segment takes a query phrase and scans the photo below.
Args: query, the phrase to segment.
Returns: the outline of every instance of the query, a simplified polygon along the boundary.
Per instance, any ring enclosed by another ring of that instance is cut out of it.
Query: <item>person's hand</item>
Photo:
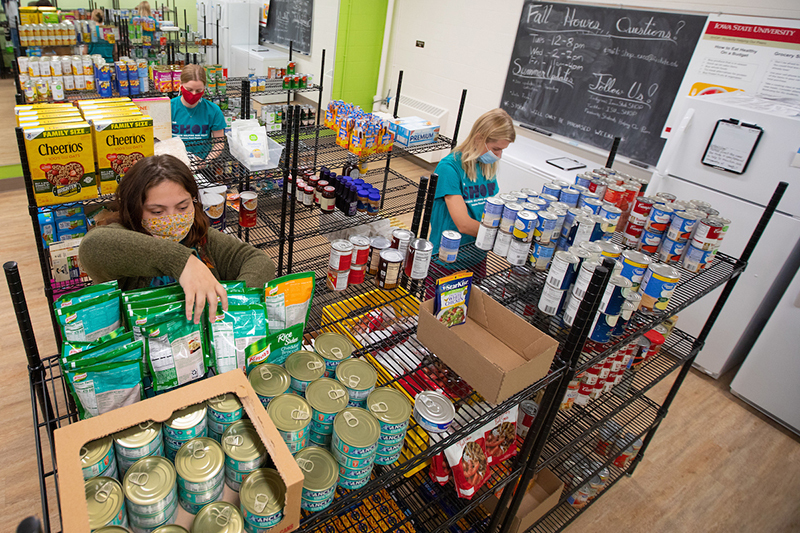
[[[194,314],[194,324],[199,324],[204,307],[208,303],[216,312],[217,300],[221,302],[223,311],[228,310],[227,294],[225,289],[217,280],[205,264],[194,255],[191,255],[178,280],[185,293],[186,303],[186,319],[191,321]]]

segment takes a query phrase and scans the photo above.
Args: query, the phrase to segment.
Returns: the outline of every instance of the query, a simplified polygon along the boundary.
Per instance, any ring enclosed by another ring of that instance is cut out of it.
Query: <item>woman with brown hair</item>
[[[186,141],[195,141],[211,139],[218,139],[214,143],[191,142],[187,143],[187,150],[199,158],[205,160],[213,159],[219,155],[224,144],[223,138],[226,125],[225,119],[219,107],[209,100],[203,98],[206,82],[206,75],[205,70],[201,65],[190,64],[183,67],[180,78],[181,86],[180,90],[181,94],[171,100],[172,134]],[[215,150],[210,150],[213,143]]]
[[[161,285],[178,281],[186,294],[186,317],[198,323],[206,303],[220,301],[227,310],[226,292],[218,280],[244,280],[249,287],[261,287],[275,276],[275,265],[269,256],[249,245],[209,227],[209,222],[198,201],[198,188],[188,167],[174,156],[162,155],[143,159],[136,163],[121,180],[116,193],[119,210],[115,223],[95,228],[84,237],[79,250],[79,262],[95,283],[117,279],[122,290]]]

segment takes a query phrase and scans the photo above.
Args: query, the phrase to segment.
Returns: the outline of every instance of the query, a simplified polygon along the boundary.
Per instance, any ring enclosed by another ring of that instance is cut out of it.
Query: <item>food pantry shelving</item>
[[[598,273],[572,328],[561,327],[559,317],[546,316],[535,308],[544,284],[544,274],[525,267],[513,267],[493,253],[485,254],[470,246],[461,247],[461,260],[471,264],[483,263],[474,280],[479,287],[559,342],[559,350],[550,374],[495,407],[488,404],[416,339],[417,311],[426,284],[405,283],[408,290],[383,291],[374,288],[370,280],[339,293],[326,290],[320,282],[306,333],[307,341],[323,331],[336,331],[350,336],[357,348],[355,355],[364,357],[378,369],[379,385],[393,386],[411,395],[436,385],[446,389],[458,408],[467,410],[469,422],[439,435],[428,435],[412,418],[403,457],[396,465],[376,467],[369,483],[359,491],[339,491],[331,507],[318,513],[304,512],[300,530],[309,531],[334,526],[354,531],[380,527],[390,531],[484,531],[502,521],[499,512],[490,517],[480,505],[499,488],[513,485],[521,477],[547,467],[568,484],[558,505],[533,526],[537,532],[563,529],[580,512],[565,501],[586,479],[570,483],[575,475],[575,453],[594,460],[592,476],[607,466],[610,486],[625,473],[632,472],[668,408],[726,297],[722,298],[699,340],[675,329],[663,349],[640,368],[628,373],[626,387],[618,386],[587,405],[560,412],[559,403],[568,382],[576,373],[594,364],[637,336],[725,283],[732,288],[778,200],[774,198],[741,261],[718,253],[716,263],[696,274],[681,270],[681,279],[667,311],[649,315],[637,313],[622,336],[609,343],[584,350],[590,320],[608,277]],[[423,469],[430,458],[520,402],[542,393],[541,409],[518,458],[496,467],[490,479],[470,501],[457,498],[453,487],[432,483]],[[48,494],[57,493],[57,464],[46,464],[43,448],[52,447],[52,430],[76,419],[55,356],[38,359],[31,331],[22,325],[29,361],[36,443],[46,529],[55,531],[57,511],[49,509]],[[616,435],[626,433],[645,439],[645,446],[631,466],[613,467],[613,458],[597,453],[596,442],[600,428],[611,419],[619,424]],[[292,167],[316,160],[318,166],[337,166],[346,162],[347,154],[330,141],[324,129],[314,128],[295,138],[306,143]],[[281,242],[281,231],[274,231],[281,189],[263,188],[259,194],[261,227],[246,234],[250,241],[271,251]],[[327,259],[327,244],[321,241],[305,249],[299,244],[294,270],[313,270],[319,274]],[[396,325],[391,336],[366,336],[358,327],[360,321],[390,308]],[[209,181],[248,186],[258,180],[280,178],[280,170],[259,176],[245,175],[238,170],[227,176],[225,166],[234,162],[222,160],[221,180],[214,167]],[[320,232],[320,214],[294,209],[295,236],[306,235],[304,242]],[[396,209],[414,210],[418,221],[422,208],[415,185],[399,183],[385,189],[394,196],[408,196]],[[647,397],[648,390],[678,368],[682,368],[666,401],[660,405]],[[15,304],[25,306],[20,286],[7,267]],[[428,284],[445,273],[444,266],[434,261],[429,272]],[[344,220],[322,228],[347,229],[365,221]],[[390,501],[389,512],[373,516],[369,507]],[[386,181],[399,177],[387,169],[391,155],[376,154],[373,160],[387,159]],[[283,176],[289,173],[289,155],[287,151]],[[510,498],[513,490],[506,490],[503,497]],[[420,234],[428,232],[424,222]]]

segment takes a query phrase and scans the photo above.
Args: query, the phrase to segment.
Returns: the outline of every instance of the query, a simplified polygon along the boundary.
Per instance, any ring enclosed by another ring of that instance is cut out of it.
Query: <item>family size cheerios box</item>
[[[154,154],[153,121],[150,116],[132,116],[130,117],[102,118],[93,120],[91,127],[96,153],[97,166],[100,177],[100,188],[101,194],[111,194],[115,192],[120,180],[131,167],[138,161]]]
[[[28,127],[23,127],[28,163],[32,179],[36,202],[39,206],[59,204],[72,201],[95,198],[98,194],[94,160],[94,152],[90,126],[85,122]]]
[[[79,108],[86,106],[100,104],[124,103],[133,101],[128,97],[114,97],[112,98],[91,99],[87,100],[78,100],[76,103]]]
[[[16,116],[17,126],[23,126],[25,122],[36,121],[43,118],[52,119],[60,117],[81,117],[80,112],[74,108],[70,110],[67,109],[59,110],[25,111]]]
[[[70,103],[44,103],[40,104],[30,104],[16,105],[14,109],[15,111],[15,115],[19,115],[21,113],[29,111],[36,111],[56,109],[74,109],[74,106]]]
[[[27,127],[32,127],[49,125],[67,123],[77,123],[84,122],[84,119],[79,116],[63,116],[53,117],[46,115],[41,118],[26,118],[25,121],[21,120],[19,125],[24,128]]]

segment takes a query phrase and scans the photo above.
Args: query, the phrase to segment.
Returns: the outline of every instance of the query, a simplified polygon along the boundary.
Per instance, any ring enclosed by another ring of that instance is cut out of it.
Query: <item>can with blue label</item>
[[[537,196],[538,197],[529,197],[527,201],[528,204],[533,204],[539,207],[539,210],[546,210],[549,205],[548,201],[542,198]]]
[[[534,230],[534,240],[539,243],[546,244],[550,242],[557,235],[554,235],[558,218],[555,214],[547,212],[539,212],[537,217],[536,226]]]
[[[370,480],[370,476],[366,476],[366,477],[360,480],[354,480],[340,475],[338,482],[338,486],[339,486],[346,490],[356,490],[361,488],[367,484]]]
[[[537,212],[541,210],[543,210],[543,206],[539,205],[536,203],[528,201],[526,201],[521,204],[523,208],[524,211]]]
[[[599,343],[606,343],[610,341],[612,337],[613,331],[619,318],[619,315],[612,315],[601,312],[599,312],[595,318],[589,337],[592,340]]]
[[[547,211],[556,215],[557,217],[556,227],[554,229],[554,235],[560,235],[564,224],[568,208],[556,207],[556,204],[551,204],[547,209]]]
[[[705,268],[707,264],[716,252],[716,250],[713,251],[705,250],[690,245],[685,248],[682,266],[685,269],[691,272],[696,273]]]
[[[652,254],[655,254],[658,250],[664,235],[662,232],[655,232],[645,229],[642,234],[638,247],[640,251]]]
[[[403,452],[399,452],[390,456],[386,456],[379,454],[376,455],[375,464],[382,465],[391,465],[398,461]]]
[[[576,174],[575,184],[588,188],[591,183],[591,175],[587,173]]]
[[[252,472],[241,485],[240,492],[240,509],[248,531],[259,531],[268,529],[276,525],[282,520],[284,515],[283,511],[285,500],[286,486],[278,472],[271,468],[262,468]]]
[[[543,243],[535,242],[531,250],[529,261],[536,271],[546,271],[551,260],[554,255],[556,246],[555,243]]]
[[[567,251],[569,250],[571,246],[569,238],[566,237],[562,235],[558,238],[556,249],[556,251]]]
[[[561,193],[558,199],[562,202],[565,203],[571,207],[576,207],[578,201],[580,197],[580,191],[572,187],[566,187],[561,189]]]
[[[675,241],[669,238],[664,237],[660,245],[658,251],[658,256],[661,261],[668,264],[671,264],[680,262],[683,254],[688,244],[688,241],[681,242]]]
[[[486,199],[484,206],[484,211],[482,217],[481,223],[489,227],[498,227],[500,223],[503,214],[505,202],[501,198],[495,197],[491,197]]]
[[[606,227],[604,224],[608,221],[599,215],[591,214],[586,215],[594,222],[594,227],[591,234],[590,241],[597,241],[606,240],[606,237],[609,235],[606,231]]]
[[[537,214],[529,211],[520,211],[517,216],[513,226],[512,233],[514,237],[525,242],[531,242],[533,238],[538,218]]]
[[[652,209],[645,225],[645,229],[654,232],[664,233],[670,225],[674,209],[670,206],[663,204],[655,204]]]
[[[518,214],[522,211],[522,207],[519,203],[513,202],[515,203],[508,203],[504,205],[503,213],[499,225],[499,230],[509,233],[512,231]]]
[[[604,203],[600,210],[598,214],[612,222],[614,224],[612,229],[609,229],[612,233],[616,231],[617,222],[619,219],[622,213],[620,209],[612,204]]]
[[[640,307],[643,311],[665,311],[669,303],[671,297],[680,279],[680,274],[674,267],[660,263],[650,263],[642,280],[640,291],[642,295],[642,301]]]
[[[553,182],[545,182],[542,187],[542,194],[550,195],[558,199],[561,193],[561,186]]]
[[[566,251],[560,251],[555,253],[546,279],[546,283],[551,286],[561,290],[567,289],[572,283],[575,277],[580,261],[578,257]]]
[[[332,438],[332,434],[320,434],[314,431],[313,426],[309,436],[309,445],[321,447],[326,449],[330,448]]]
[[[616,260],[620,258],[622,254],[622,250],[620,246],[610,242],[600,241],[601,242],[593,243],[598,245],[601,251],[601,256],[605,257],[609,257]]]
[[[587,214],[581,209],[577,207],[572,207],[567,210],[564,221],[561,231],[561,235],[568,237],[573,226],[576,217]]]
[[[692,209],[681,211],[674,212],[670,225],[666,233],[667,238],[676,242],[685,242],[689,240],[699,220],[705,218],[702,212]]]
[[[622,312],[622,307],[626,299],[626,294],[631,291],[632,284],[630,280],[618,275],[612,275],[601,300],[599,310],[604,313],[611,315],[618,315]]]
[[[597,198],[584,195],[582,195],[578,203],[578,207],[583,208],[587,208],[591,210],[593,214],[597,215],[600,214],[600,211],[603,206],[603,201]]]
[[[545,207],[550,207],[548,206],[559,201],[559,197],[555,195],[543,193],[539,195],[539,200],[545,202]]]
[[[446,230],[442,232],[438,257],[440,261],[447,263],[451,263],[456,261],[461,239],[461,234],[455,231],[450,230]]]
[[[652,261],[649,257],[635,250],[624,250],[621,255],[622,270],[620,275],[628,279],[632,282],[632,290],[637,292],[648,266]]]

